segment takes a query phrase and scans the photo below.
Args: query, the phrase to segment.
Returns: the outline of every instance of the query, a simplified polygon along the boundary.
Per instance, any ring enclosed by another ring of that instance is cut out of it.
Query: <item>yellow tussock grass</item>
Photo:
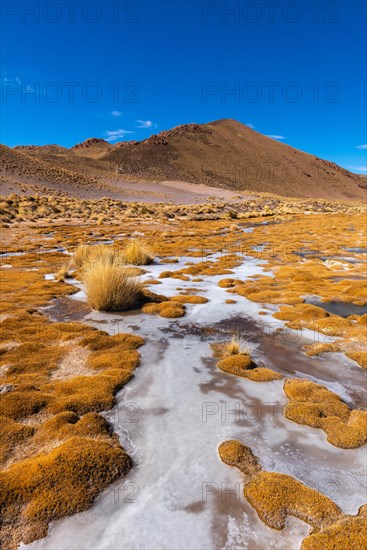
[[[142,290],[142,286],[139,280],[133,277],[129,276],[129,271],[113,264],[108,264],[103,261],[99,261],[88,265],[83,269],[82,276],[82,280],[85,286],[86,290],[88,304],[94,309],[101,311],[122,311],[130,309],[137,305],[141,296]]]
[[[123,253],[125,262],[132,265],[147,265],[152,263],[154,258],[152,254],[142,242],[134,240],[128,243]]]

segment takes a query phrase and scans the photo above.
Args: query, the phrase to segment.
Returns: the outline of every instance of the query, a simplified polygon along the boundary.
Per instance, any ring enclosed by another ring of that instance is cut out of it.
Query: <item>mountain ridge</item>
[[[28,165],[26,173],[31,176],[34,168],[34,181],[40,180],[47,188],[53,169],[57,169],[57,183],[62,186],[62,175],[59,170],[65,171],[65,192],[74,187],[72,173],[81,177],[78,188],[98,186],[108,190],[114,180],[122,189],[124,181],[139,183],[143,181],[160,183],[170,181],[176,181],[207,185],[240,192],[262,192],[292,197],[346,199],[363,200],[366,195],[366,179],[341,167],[336,164],[300,150],[264,135],[233,119],[221,119],[204,124],[188,123],[160,132],[140,141],[132,140],[113,144],[101,138],[89,138],[67,149],[59,145],[29,146],[18,146],[8,150],[24,157],[18,157],[18,162]],[[24,167],[17,167],[13,156],[11,164],[5,160],[3,172],[9,177],[24,176]],[[46,175],[45,165],[34,165],[29,159],[37,159],[51,166],[51,173]]]

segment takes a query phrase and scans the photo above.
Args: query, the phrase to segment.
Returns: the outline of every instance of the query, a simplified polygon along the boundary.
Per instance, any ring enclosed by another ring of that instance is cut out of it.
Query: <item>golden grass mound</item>
[[[30,542],[47,534],[47,523],[53,519],[81,511],[88,507],[100,491],[130,468],[130,460],[119,444],[117,436],[112,434],[110,425],[97,413],[114,405],[116,392],[128,380],[139,363],[137,348],[145,342],[142,338],[129,334],[110,335],[83,324],[70,322],[52,323],[44,316],[33,310],[2,320],[2,335],[5,341],[13,344],[3,347],[0,357],[2,392],[0,396],[0,457],[2,469],[0,476],[0,503],[3,519],[0,543],[3,548],[16,549],[20,541]],[[76,362],[70,365],[68,377],[56,376],[74,349]]]
[[[293,329],[299,330],[303,327],[320,332],[329,336],[336,336],[340,338],[337,342],[322,344],[317,343],[307,347],[307,353],[310,355],[334,351],[344,351],[345,355],[358,363],[362,367],[367,369],[367,353],[365,347],[365,329],[363,316],[355,318],[343,318],[337,315],[328,314],[321,308],[307,304],[299,304],[294,306],[281,306],[279,312],[273,314],[274,317],[286,321],[286,326]]]
[[[239,375],[237,376],[242,376],[253,364],[250,356],[246,354],[242,353],[237,353],[219,361],[217,366],[222,370],[229,373]]]
[[[177,302],[183,304],[187,304],[185,303],[192,304],[204,304],[208,302],[208,300],[206,297],[194,295],[188,295],[190,294],[186,295],[178,295],[171,298],[171,301]]]
[[[244,496],[256,511],[261,521],[271,528],[280,530],[285,527],[288,516],[293,516],[309,524],[313,530],[302,542],[301,550],[343,550],[349,548],[357,550],[366,547],[367,539],[367,505],[362,506],[356,516],[345,515],[338,506],[332,500],[288,475],[279,473],[262,471],[259,461],[250,448],[235,440],[229,440],[219,444],[218,451],[221,460],[227,465],[236,467],[245,475]]]
[[[27,543],[47,534],[48,523],[53,520],[88,508],[99,493],[109,484],[120,476],[127,473],[131,466],[131,460],[124,450],[119,447],[117,442],[112,444],[105,441],[81,437],[73,437],[47,454],[40,454],[16,464],[0,473],[0,502],[3,514],[3,540],[4,548],[13,546],[14,521],[22,532],[22,541]]]
[[[361,366],[366,369],[367,369],[367,352],[365,351],[348,351],[350,352],[346,352],[346,356],[355,361]]]
[[[367,505],[360,506],[357,516],[348,516],[344,517],[339,521],[332,525],[310,535],[302,541],[301,550],[344,550],[346,549],[359,550],[367,547]]]
[[[130,461],[108,423],[97,413],[114,405],[116,392],[128,380],[139,363],[138,347],[143,344],[143,338],[122,334],[113,336],[78,322],[52,322],[38,309],[49,304],[51,299],[63,297],[75,292],[75,288],[60,282],[43,280],[46,273],[57,273],[65,264],[65,254],[49,253],[14,257],[12,269],[2,273],[1,331],[4,343],[0,351],[0,382],[2,391],[0,395],[0,458],[1,462],[0,485],[0,504],[2,511],[0,547],[15,550],[21,541],[30,542],[47,534],[47,523],[53,519],[81,511],[89,507],[96,495],[111,482],[130,468]],[[71,239],[70,248],[84,236],[79,233],[77,238]],[[64,240],[59,235],[53,246]],[[70,233],[70,226],[66,225],[64,230]],[[37,242],[37,229],[33,241]],[[46,248],[51,246],[47,240]]]
[[[284,407],[284,415],[288,420],[323,430],[327,435],[328,442],[337,447],[347,449],[359,447],[367,443],[367,411],[359,410],[350,410],[340,397],[326,388],[311,381],[295,379],[287,379],[284,384],[284,390],[290,402]]]
[[[255,367],[250,356],[244,353],[238,353],[225,358],[218,362],[217,367],[225,372],[235,375],[243,377],[256,382],[266,382],[281,379],[282,375],[279,373],[267,368],[261,367]]]
[[[85,286],[88,304],[94,309],[101,311],[122,311],[130,309],[137,305],[141,296],[142,290],[142,286],[138,279],[131,276],[128,269],[120,267],[114,264],[110,264],[101,260],[89,264],[83,269],[82,276],[82,280]]]
[[[143,313],[153,314],[157,314],[162,317],[167,318],[179,318],[184,316],[186,310],[184,305],[178,302],[168,300],[158,303],[149,303],[144,305],[142,309]]]
[[[218,448],[218,452],[221,459],[224,463],[230,466],[237,467],[245,476],[249,476],[251,477],[262,470],[257,457],[252,452],[251,448],[243,444],[237,440],[228,440],[221,443]]]
[[[178,271],[172,271],[166,270],[168,271],[162,271],[159,276],[158,279],[172,278],[180,280],[187,281],[189,280],[189,278]]]
[[[309,523],[312,527],[317,528],[333,523],[341,517],[342,513],[339,507],[327,497],[315,490],[306,486],[294,478],[285,474],[270,472],[261,472],[253,477],[244,487],[244,494],[246,498],[256,511],[259,517],[265,524],[274,529],[280,530],[285,527],[287,518],[290,515]]]
[[[130,242],[129,242],[124,251],[123,254],[124,259],[127,264],[136,265],[147,265],[152,263],[154,258],[144,243],[135,240]]]
[[[238,468],[246,477],[244,488],[244,496],[256,511],[260,519],[269,527],[280,530],[285,527],[287,516],[291,515],[308,523],[316,529],[333,524],[344,516],[339,507],[327,497],[317,491],[306,486],[294,478],[284,474],[262,471],[259,461],[250,448],[235,440],[230,440],[222,443],[218,448],[219,456],[224,463]]]
[[[222,288],[233,288],[238,285],[241,284],[241,281],[237,279],[229,278],[227,279],[223,279],[219,281],[218,286]]]
[[[279,380],[283,378],[282,374],[265,367],[257,367],[246,372],[246,378],[252,381],[257,382],[267,382],[275,380]]]

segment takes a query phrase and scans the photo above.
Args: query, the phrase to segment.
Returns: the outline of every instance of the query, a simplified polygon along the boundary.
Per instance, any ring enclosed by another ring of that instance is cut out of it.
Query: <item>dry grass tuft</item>
[[[130,309],[137,305],[142,294],[142,285],[139,280],[129,274],[129,270],[118,266],[114,264],[106,263],[103,259],[84,267],[82,274],[82,279],[86,289],[88,304],[94,309],[101,311],[122,311]]]
[[[108,245],[80,245],[73,251],[73,261],[77,268],[81,268],[97,263],[102,262],[106,264],[112,264],[118,266],[123,266],[125,262],[124,255],[120,250]]]
[[[126,247],[124,251],[124,259],[127,264],[136,265],[148,265],[152,263],[154,258],[153,256],[147,248],[145,244],[139,241],[135,240],[129,243]]]
[[[74,250],[73,255],[73,261],[77,268],[81,268],[85,262],[90,260],[91,256],[93,256],[92,251],[93,253],[93,247],[85,245],[80,245]]]
[[[238,336],[234,335],[232,338],[231,342],[228,343],[225,348],[225,353],[230,356],[233,355],[237,355],[241,353],[241,344],[240,340]]]

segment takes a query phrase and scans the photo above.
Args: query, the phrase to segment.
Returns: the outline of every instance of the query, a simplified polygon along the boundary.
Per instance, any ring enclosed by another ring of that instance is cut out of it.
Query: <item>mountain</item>
[[[159,134],[140,142],[129,142],[118,145],[103,158],[118,166],[118,170],[127,177],[152,178],[158,181],[169,180],[180,180],[197,183],[204,183],[240,191],[246,190],[267,192],[281,195],[300,197],[349,198],[364,198],[365,194],[360,177],[332,163],[303,152],[265,136],[234,120],[226,119],[206,124],[187,124]]]
[[[4,192],[9,189],[17,188],[36,191],[40,190],[59,191],[76,190],[81,192],[98,188],[100,184],[97,179],[88,175],[84,175],[60,166],[54,161],[50,160],[51,154],[46,153],[47,161],[40,158],[36,158],[32,155],[37,147],[33,146],[19,147],[12,149],[4,145],[0,144],[1,172],[1,181]],[[59,146],[45,146],[49,149]]]
[[[101,158],[105,155],[115,147],[114,145],[102,139],[98,138],[89,138],[83,142],[75,145],[71,149],[72,152],[77,155],[89,158]]]
[[[350,172],[333,163],[301,151],[263,135],[234,120],[225,119],[206,124],[185,124],[152,136],[145,140],[111,144],[100,138],[91,138],[68,149],[57,145],[35,146],[19,146],[12,149],[2,145],[2,181],[40,185],[72,194],[87,196],[97,189],[99,195],[105,194],[123,198],[127,187],[133,185],[135,189],[144,188],[144,182],[156,182],[157,194],[162,187],[163,182],[187,182],[191,184],[201,184],[238,192],[265,192],[283,196],[362,200],[366,198],[367,179]]]

